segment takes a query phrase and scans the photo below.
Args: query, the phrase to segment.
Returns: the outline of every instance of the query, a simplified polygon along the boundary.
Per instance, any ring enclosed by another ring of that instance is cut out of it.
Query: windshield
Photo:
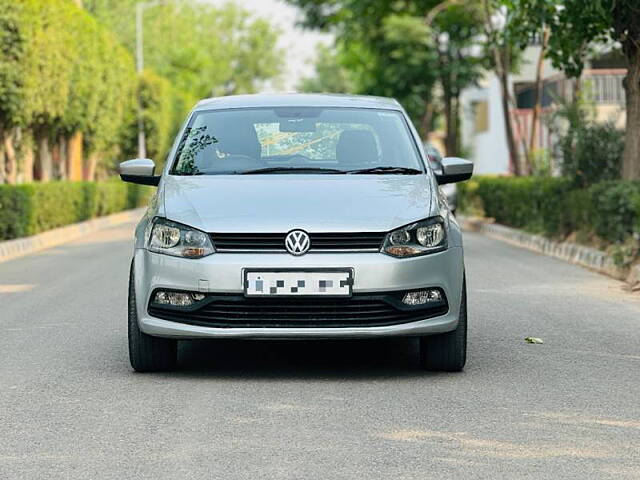
[[[420,173],[424,171],[404,118],[400,112],[388,110],[341,108],[253,108],[199,112],[194,115],[181,141],[171,171],[174,175],[198,175],[264,173]]]

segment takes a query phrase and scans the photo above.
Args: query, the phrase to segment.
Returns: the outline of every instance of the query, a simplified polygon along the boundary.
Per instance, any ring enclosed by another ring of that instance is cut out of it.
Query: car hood
[[[261,233],[277,233],[299,228],[311,232],[388,231],[431,215],[434,206],[433,185],[428,175],[273,175],[164,176],[160,192],[167,218],[208,232]]]

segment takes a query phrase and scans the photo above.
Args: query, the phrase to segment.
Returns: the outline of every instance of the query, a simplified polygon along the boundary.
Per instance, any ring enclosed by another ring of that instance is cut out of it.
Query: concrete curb
[[[488,236],[516,246],[570,262],[627,282],[633,290],[640,289],[640,264],[630,268],[623,268],[616,265],[612,257],[606,253],[597,249],[569,242],[557,242],[540,235],[529,234],[521,230],[494,223],[481,219],[472,219],[460,216],[458,220],[463,229],[476,231]]]
[[[76,239],[93,232],[106,228],[122,224],[139,220],[147,208],[139,208],[137,209],[129,210],[51,230],[29,237],[0,242],[0,263],[19,257],[60,245]]]

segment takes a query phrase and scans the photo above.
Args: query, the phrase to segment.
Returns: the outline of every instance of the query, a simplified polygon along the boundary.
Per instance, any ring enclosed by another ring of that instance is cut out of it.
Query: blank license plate
[[[264,271],[245,270],[244,287],[246,296],[348,296],[352,295],[353,275],[351,270],[298,270]]]

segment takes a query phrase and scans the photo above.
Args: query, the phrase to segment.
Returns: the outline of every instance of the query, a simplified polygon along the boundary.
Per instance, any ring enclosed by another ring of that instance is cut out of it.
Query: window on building
[[[474,133],[480,133],[488,131],[489,127],[488,108],[488,101],[484,100],[482,101],[477,101],[472,103],[474,118]]]
[[[593,75],[593,74],[586,78],[590,85],[590,89],[593,95],[593,100],[598,104],[614,104],[623,105],[625,102],[625,94],[623,84],[624,74],[603,74]]]

